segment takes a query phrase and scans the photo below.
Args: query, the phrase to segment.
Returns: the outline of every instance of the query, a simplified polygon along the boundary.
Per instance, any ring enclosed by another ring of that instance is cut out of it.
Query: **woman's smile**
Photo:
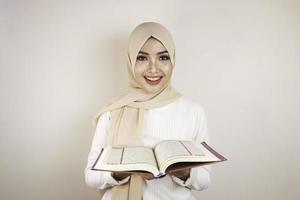
[[[145,79],[147,83],[151,85],[155,85],[159,84],[163,77],[164,76],[144,76]]]

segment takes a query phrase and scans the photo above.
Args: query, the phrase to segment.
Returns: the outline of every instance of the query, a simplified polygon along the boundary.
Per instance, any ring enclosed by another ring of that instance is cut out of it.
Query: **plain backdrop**
[[[195,192],[199,199],[212,200],[222,199],[229,200],[300,200],[300,155],[300,92],[299,88],[300,80],[300,3],[295,0],[227,0],[198,1],[162,0],[143,1],[139,0],[89,0],[85,1],[73,0],[23,0],[1,0],[0,5],[0,132],[0,199],[19,200],[66,200],[99,199],[97,190],[86,186],[84,179],[84,170],[93,135],[91,131],[93,114],[112,98],[122,93],[128,86],[125,56],[127,38],[134,27],[143,21],[156,21],[166,26],[173,35],[176,45],[177,61],[174,71],[172,85],[180,92],[205,108],[210,130],[211,144],[229,160],[213,166],[212,183],[206,191]]]

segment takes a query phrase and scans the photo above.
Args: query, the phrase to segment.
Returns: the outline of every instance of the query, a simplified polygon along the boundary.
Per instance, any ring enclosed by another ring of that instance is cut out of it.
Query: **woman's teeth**
[[[162,77],[159,76],[155,77],[151,77],[145,76],[145,78],[151,81],[155,81],[160,79]]]
[[[149,76],[146,76],[144,77],[147,83],[151,85],[157,85],[161,80],[163,76],[157,76],[153,77]]]

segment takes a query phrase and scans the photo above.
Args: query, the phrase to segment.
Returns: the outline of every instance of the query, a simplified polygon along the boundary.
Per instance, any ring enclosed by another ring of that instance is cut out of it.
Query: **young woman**
[[[149,147],[154,147],[160,140],[193,140],[200,143],[204,141],[209,144],[209,136],[206,118],[204,110],[202,106],[186,98],[176,91],[171,85],[171,79],[175,63],[175,47],[174,42],[170,33],[165,27],[158,23],[154,22],[146,22],[137,26],[130,35],[128,49],[127,63],[130,87],[130,91],[123,95],[115,99],[109,104],[102,108],[94,117],[94,136],[86,167],[84,172],[86,184],[91,187],[99,189],[103,200],[118,199],[155,200],[153,199],[166,200],[191,200],[196,198],[192,195],[192,190],[202,190],[207,188],[210,182],[210,176],[211,170],[210,166],[205,166],[174,172],[163,177],[155,179],[148,175],[144,175],[140,173],[128,174],[130,173],[114,173],[103,171],[93,171],[91,168],[97,157],[102,147],[109,146],[120,146],[141,145]]]

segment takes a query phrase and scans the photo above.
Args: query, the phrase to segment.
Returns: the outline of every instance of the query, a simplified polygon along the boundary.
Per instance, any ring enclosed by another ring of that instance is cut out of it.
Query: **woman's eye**
[[[165,56],[160,56],[160,60],[169,60],[171,58],[169,56],[163,55]]]
[[[145,56],[137,56],[137,60],[142,61],[146,60],[148,58]]]

